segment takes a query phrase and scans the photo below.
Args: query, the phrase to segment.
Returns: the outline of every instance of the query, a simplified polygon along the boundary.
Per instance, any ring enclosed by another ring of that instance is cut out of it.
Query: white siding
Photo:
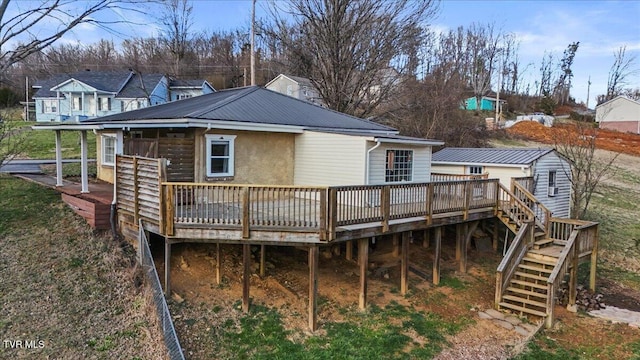
[[[534,166],[534,173],[533,177],[535,182],[535,189],[534,194],[539,201],[551,211],[554,217],[569,217],[571,199],[570,168],[568,162],[556,153],[552,152],[538,159]],[[549,170],[556,170],[556,182],[558,189],[558,194],[554,196],[548,196]]]
[[[325,185],[329,186],[344,185],[364,185],[365,173],[366,139],[362,137],[307,131],[295,137],[294,174],[294,185]]]
[[[508,189],[510,189],[511,183],[511,178],[516,177],[522,177],[531,176],[531,168],[527,166],[523,167],[519,165],[514,165],[509,167],[487,166],[483,166],[483,173],[488,173],[488,177],[492,179],[497,178],[499,179],[500,183]],[[467,165],[450,165],[434,164],[432,167],[432,173],[457,174],[461,175],[466,173]]]
[[[596,107],[596,122],[636,121],[640,120],[640,103],[623,97],[619,97]]]
[[[428,182],[430,179],[432,146],[414,146],[403,144],[383,143],[370,153],[369,184],[384,184],[386,171],[386,150],[413,150],[413,171],[412,182]],[[370,141],[366,149],[368,150],[374,147],[376,143]]]

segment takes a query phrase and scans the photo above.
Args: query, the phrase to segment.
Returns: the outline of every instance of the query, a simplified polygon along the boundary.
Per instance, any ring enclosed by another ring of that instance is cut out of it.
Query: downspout
[[[381,144],[382,143],[378,140],[374,140],[376,141],[376,145],[367,151],[366,155],[365,164],[365,185],[369,185],[369,179],[370,165],[369,167],[370,154],[373,150],[377,149]]]
[[[118,131],[116,135],[116,145],[114,146],[114,150],[113,187],[113,197],[112,202],[110,208],[110,222],[113,239],[117,241],[118,239],[117,226],[117,160],[117,155],[123,153],[123,148],[124,139],[122,131]]]

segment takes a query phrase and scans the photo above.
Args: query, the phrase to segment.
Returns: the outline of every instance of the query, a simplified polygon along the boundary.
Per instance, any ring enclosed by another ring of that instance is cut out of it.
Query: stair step
[[[521,303],[537,307],[544,309],[546,309],[546,303],[544,302],[540,302],[512,295],[504,295],[503,298],[504,300],[508,300],[516,302],[521,302]]]
[[[516,287],[508,287],[505,292],[510,292],[529,296],[530,297],[535,297],[545,299],[546,302],[547,297],[546,293],[541,293],[523,289]]]
[[[505,302],[500,302],[498,306],[525,313],[541,317],[545,317],[548,315],[544,312],[543,312],[512,304]]]
[[[541,247],[551,243],[553,243],[554,240],[549,238],[543,238],[545,239],[535,241],[534,244],[534,249],[540,249]],[[544,233],[543,234],[544,236]]]
[[[546,273],[551,274],[553,271],[553,269],[536,266],[529,265],[525,264],[519,264],[518,266],[519,268],[528,270],[537,271],[541,273],[543,272]]]
[[[534,234],[534,235],[536,238],[544,236],[546,236],[546,232],[542,231],[536,231]]]
[[[558,261],[552,260],[550,260],[549,257],[543,255],[539,255],[530,253],[527,253],[523,259],[523,261],[527,261],[533,263],[544,265],[555,266],[557,262]]]
[[[511,284],[515,284],[529,287],[533,288],[542,289],[547,289],[547,284],[543,285],[523,280],[512,279],[510,282]]]
[[[514,274],[518,276],[524,277],[528,278],[543,281],[547,281],[548,279],[548,275],[547,277],[534,274],[526,272],[518,271],[517,270]]]

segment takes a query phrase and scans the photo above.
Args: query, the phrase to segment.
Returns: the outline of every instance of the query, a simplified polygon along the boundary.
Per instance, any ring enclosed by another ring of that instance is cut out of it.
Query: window
[[[557,172],[554,170],[550,170],[548,174],[548,196],[552,197],[558,194],[557,179]]]
[[[73,110],[82,111],[82,97],[80,96],[76,97],[73,97]]]
[[[391,182],[412,181],[412,174],[413,150],[387,150],[386,155],[386,169],[385,182]]]
[[[101,145],[102,143],[102,165],[107,165],[111,166],[115,165],[115,159],[116,137],[113,135],[103,135]]]
[[[234,141],[236,136],[228,135],[220,135],[206,134],[206,158],[207,160],[206,169],[208,177],[217,177],[234,176]]]
[[[177,96],[177,100],[188,99],[186,98],[190,98],[193,96],[190,94],[178,94]]]
[[[56,113],[57,111],[57,100],[43,100],[42,103],[42,113]]]
[[[475,175],[479,175],[483,173],[483,167],[481,166],[468,166],[467,168],[468,174]]]
[[[111,98],[103,97],[102,98],[98,98],[98,110],[101,111],[110,111],[111,109]]]

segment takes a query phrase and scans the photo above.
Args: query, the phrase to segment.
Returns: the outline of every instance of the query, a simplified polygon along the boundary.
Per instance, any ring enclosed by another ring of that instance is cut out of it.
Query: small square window
[[[468,172],[468,174],[475,175],[479,175],[483,173],[483,167],[481,166],[468,166],[467,170]]]
[[[234,141],[236,136],[230,135],[220,135],[206,134],[206,154],[207,158],[206,169],[208,177],[217,177],[234,176]]]

